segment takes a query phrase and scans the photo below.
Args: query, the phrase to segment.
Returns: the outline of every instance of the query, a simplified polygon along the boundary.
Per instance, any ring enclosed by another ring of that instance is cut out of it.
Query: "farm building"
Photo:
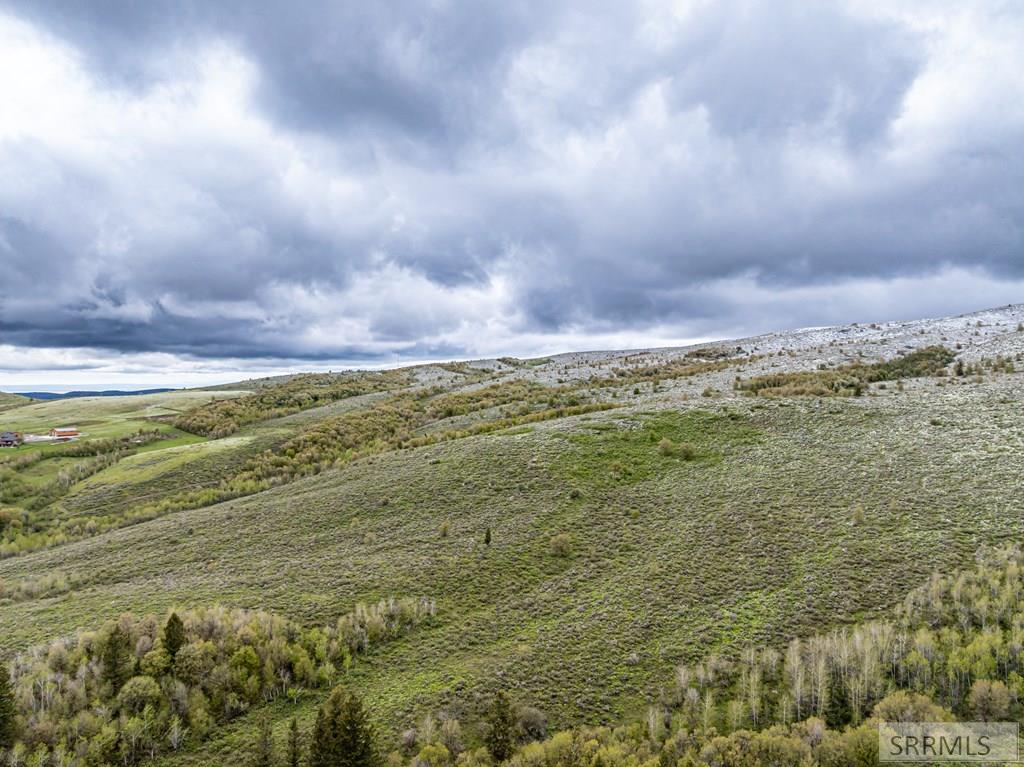
[[[49,436],[52,438],[65,440],[79,437],[79,432],[76,427],[59,427],[50,430]]]
[[[23,443],[23,438],[21,433],[16,432],[7,431],[0,433],[0,447],[17,447]]]

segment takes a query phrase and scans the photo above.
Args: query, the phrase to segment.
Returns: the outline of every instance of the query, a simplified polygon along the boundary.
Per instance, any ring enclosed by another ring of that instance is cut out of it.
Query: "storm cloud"
[[[751,0],[614,3],[413,1],[397,3],[0,1],[0,368],[22,369],[29,349],[58,350],[83,364],[172,359],[256,367],[284,360],[369,364],[403,358],[460,357],[731,336],[788,326],[944,314],[1019,300],[1024,277],[1024,12],[1019,3]]]

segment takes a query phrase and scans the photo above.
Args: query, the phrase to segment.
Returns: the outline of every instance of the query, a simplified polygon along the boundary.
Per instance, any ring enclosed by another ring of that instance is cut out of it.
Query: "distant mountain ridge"
[[[88,397],[106,397],[131,396],[166,393],[175,390],[170,388],[156,388],[135,391],[113,390],[91,391],[73,391],[60,393],[54,392],[17,392],[19,396],[35,400],[53,400]]]

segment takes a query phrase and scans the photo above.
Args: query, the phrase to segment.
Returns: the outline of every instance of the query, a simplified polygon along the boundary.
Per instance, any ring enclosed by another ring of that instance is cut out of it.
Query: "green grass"
[[[431,710],[454,707],[474,740],[481,704],[499,687],[546,712],[554,726],[583,722],[615,722],[639,712],[680,661],[694,662],[712,650],[734,651],[748,642],[776,644],[886,609],[931,572],[965,564],[981,545],[1020,536],[1024,521],[1007,507],[1007,493],[1024,470],[1024,420],[1016,383],[1007,396],[996,396],[984,387],[921,387],[902,394],[839,400],[732,400],[729,405],[698,399],[701,409],[659,408],[609,411],[368,457],[336,470],[232,502],[175,514],[90,539],[0,562],[0,578],[12,584],[60,568],[76,583],[70,593],[8,605],[0,614],[0,647],[10,652],[130,610],[140,613],[215,603],[274,610],[312,626],[327,623],[360,602],[392,594],[438,598],[437,624],[370,654],[345,681],[368,698],[386,739]],[[212,482],[229,463],[294,429],[283,419],[225,441],[190,445],[135,456],[84,482],[63,503],[68,512],[136,502],[141,492],[168,492],[196,476]],[[170,760],[186,764],[242,764],[253,717],[242,717],[202,749]],[[309,723],[319,698],[311,693],[299,707],[275,703],[279,732],[293,711]],[[663,437],[696,449],[692,461],[658,451]],[[553,555],[549,540],[565,532],[573,539],[568,556]],[[482,544],[486,527],[494,532],[491,546]]]
[[[123,437],[141,429],[159,428],[181,434],[169,425],[151,419],[180,414],[212,400],[237,397],[245,393],[237,391],[175,391],[160,394],[113,397],[89,397],[54,400],[23,405],[6,411],[0,417],[0,429],[46,435],[52,428],[62,426],[77,426],[83,434],[91,438]],[[27,445],[22,450],[41,448],[31,445]]]
[[[10,409],[28,404],[31,400],[23,396],[4,392],[0,392],[0,412]]]
[[[191,434],[177,439],[152,443],[134,455],[122,460],[116,465],[80,483],[79,493],[95,486],[126,485],[142,485],[166,473],[213,454],[242,448],[253,440],[251,436],[231,437],[210,442]]]
[[[562,460],[556,463],[556,469],[566,480],[578,485],[604,489],[621,485],[641,482],[668,471],[677,470],[701,471],[704,464],[717,463],[723,459],[723,450],[731,450],[757,441],[758,431],[741,416],[735,417],[699,410],[686,412],[670,411],[643,413],[613,421],[604,421],[589,425],[583,433],[573,434],[567,438],[572,447],[564,452]],[[661,439],[668,439],[675,445],[691,445],[695,455],[691,461],[675,455],[662,455],[658,448]]]
[[[129,497],[138,488],[129,469],[138,465],[162,467],[148,473],[150,480],[187,461],[190,455],[171,451],[168,458],[142,459],[119,473],[118,461],[132,454],[160,455],[163,450],[175,451],[204,442],[204,438],[181,431],[165,422],[167,414],[185,412],[215,398],[234,395],[203,392],[175,392],[127,397],[93,397],[51,401],[15,407],[4,414],[4,428],[31,434],[45,434],[55,425],[75,425],[81,432],[81,437],[69,443],[29,442],[16,449],[5,449],[0,456],[0,505],[6,506],[4,515],[15,522],[0,524],[4,557],[60,544],[118,523],[129,504],[139,499]],[[64,507],[61,503],[81,490],[89,491],[91,478],[104,474],[108,486],[117,486],[126,502],[123,506],[104,502],[84,508],[92,514],[70,526],[66,522],[82,515],[80,509]]]

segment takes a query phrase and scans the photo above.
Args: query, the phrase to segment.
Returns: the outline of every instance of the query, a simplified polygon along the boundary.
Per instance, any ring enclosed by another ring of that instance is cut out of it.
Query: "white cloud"
[[[385,9],[269,7],[262,27],[203,5],[187,20],[134,5],[96,25],[86,4],[54,13],[44,1],[0,16],[0,334],[0,367],[57,375],[79,364],[107,381],[124,369],[144,378],[163,367],[196,380],[301,357],[332,365],[407,357],[545,353],[577,347],[640,346],[766,330],[774,326],[953,312],[1019,297],[1024,230],[1019,191],[1024,185],[1024,18],[1014,4],[843,0],[807,6],[796,2],[651,2],[606,8],[553,5],[546,12],[517,16],[505,7],[479,10],[471,37],[460,28],[466,9],[427,4],[395,19]],[[366,27],[360,40],[348,39],[354,13]]]

